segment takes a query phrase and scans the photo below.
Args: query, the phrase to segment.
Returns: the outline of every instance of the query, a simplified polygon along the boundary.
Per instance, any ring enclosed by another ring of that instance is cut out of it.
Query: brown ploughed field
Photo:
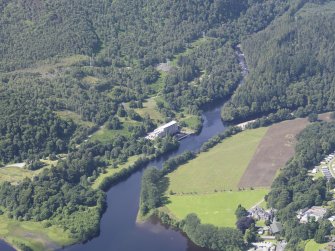
[[[306,127],[309,122],[306,118],[286,121],[272,125],[268,130],[264,137],[259,144],[255,154],[254,155],[240,181],[238,186],[241,188],[258,187],[267,187],[271,186],[277,172],[280,168],[284,167],[286,162],[294,155],[294,151],[296,140],[296,136]]]

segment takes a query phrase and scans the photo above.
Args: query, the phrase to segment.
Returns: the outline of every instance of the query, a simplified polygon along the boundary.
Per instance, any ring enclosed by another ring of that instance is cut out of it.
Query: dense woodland
[[[298,114],[334,110],[335,99],[334,92],[335,87],[333,70],[335,65],[334,44],[334,24],[335,6],[333,1],[324,1],[323,5],[307,3],[301,10],[296,12],[290,11],[279,18],[271,25],[263,31],[249,37],[242,42],[243,51],[245,52],[250,72],[245,84],[237,91],[223,109],[222,115],[224,120],[228,121],[237,120],[243,120],[277,111],[279,109],[284,108],[294,111]]]
[[[333,198],[332,190],[335,188],[335,181],[331,180],[328,182],[322,178],[313,181],[311,176],[308,176],[307,171],[320,163],[325,156],[335,150],[335,123],[316,122],[309,126],[299,135],[294,158],[288,162],[286,166],[275,180],[272,186],[271,191],[266,199],[269,205],[279,210],[277,216],[280,221],[284,224],[284,235],[288,243],[289,250],[300,250],[299,245],[300,241],[314,238],[319,243],[325,243],[332,229],[331,223],[327,220],[323,220],[319,222],[311,222],[307,224],[300,224],[296,216],[297,210],[316,205],[324,205]],[[334,206],[333,201],[329,209],[329,215],[334,212]]]
[[[324,57],[332,50],[333,23],[331,10],[324,15],[298,13],[306,2],[322,2],[297,0],[206,0],[178,1],[138,0],[113,1],[105,0],[92,1],[84,0],[67,1],[11,0],[0,0],[0,166],[12,162],[27,161],[34,164],[30,168],[39,168],[38,158],[54,157],[59,153],[67,153],[67,159],[58,161],[57,166],[46,170],[31,180],[26,179],[17,185],[6,183],[0,184],[0,201],[9,217],[19,220],[44,220],[65,227],[79,240],[85,240],[98,234],[100,217],[105,207],[105,196],[103,192],[91,189],[91,183],[109,166],[116,166],[127,161],[128,157],[140,154],[156,157],[179,146],[174,138],[161,139],[155,142],[146,141],[141,137],[157,126],[150,117],[137,115],[134,108],[141,107],[146,98],[157,96],[163,101],[157,103],[157,108],[162,115],[162,122],[172,119],[179,113],[199,115],[201,109],[205,104],[231,97],[242,78],[234,47],[242,41],[251,70],[250,76],[245,85],[238,89],[231,102],[224,110],[226,120],[239,119],[269,112],[276,112],[278,108],[286,108],[285,117],[291,109],[306,107],[311,110],[326,110],[332,108],[332,77],[330,73],[334,62],[332,56]],[[108,142],[85,142],[91,134],[103,125],[114,130],[126,129],[127,135],[117,135]],[[158,71],[156,66],[167,61],[172,62],[172,69],[168,72]],[[101,188],[105,189],[130,174],[123,173],[115,179],[107,181]],[[275,28],[249,36],[264,29],[274,20],[280,18],[283,27],[276,22],[271,25]],[[253,55],[253,51],[260,53],[263,39],[269,40],[264,54]],[[204,146],[204,151],[226,136],[222,135]],[[269,95],[281,95],[268,107]],[[132,170],[139,168],[148,159],[144,158],[135,164]],[[62,111],[74,114],[72,118],[65,118],[59,115]],[[266,85],[274,79],[279,81],[273,88]],[[123,128],[124,121],[130,121],[136,125]],[[290,58],[295,64],[286,64],[286,57]],[[252,108],[244,113],[246,105]],[[316,43],[321,36],[323,43]],[[278,30],[276,37],[271,33]],[[308,57],[307,50],[314,57]],[[283,74],[289,69],[291,74]],[[251,100],[257,97],[256,104]]]

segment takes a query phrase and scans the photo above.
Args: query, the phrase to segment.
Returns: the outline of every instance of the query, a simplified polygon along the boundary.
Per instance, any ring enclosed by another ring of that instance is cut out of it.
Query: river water
[[[141,180],[143,169],[133,174],[126,180],[112,187],[107,193],[107,199],[108,207],[101,220],[100,232],[99,236],[83,244],[78,244],[62,249],[68,251],[103,251],[105,250],[114,251],[209,251],[195,245],[184,235],[180,232],[162,225],[156,221],[152,221],[141,224],[136,224],[136,219],[139,203],[141,184]],[[187,137],[181,141],[178,150],[156,160],[150,162],[147,166],[154,166],[161,168],[164,161],[171,157],[178,155],[188,150],[194,151],[198,151],[202,144],[225,129],[220,115],[223,102],[211,106],[203,112],[203,127],[200,134]],[[243,76],[246,76],[248,72],[246,65],[244,56],[239,47],[236,51],[238,59],[242,69]],[[5,243],[0,240],[0,251],[12,251],[13,249]]]
[[[107,194],[108,208],[101,220],[101,232],[99,236],[84,244],[79,244],[66,248],[67,251],[85,251],[100,250],[123,251],[202,251],[206,250],[196,246],[181,233],[163,226],[158,222],[149,222],[142,224],[137,224],[136,219],[139,203],[141,184],[142,170],[133,174],[126,180],[111,188]],[[181,141],[178,150],[163,157],[157,160],[151,161],[147,166],[154,166],[161,168],[164,161],[171,157],[182,153],[187,150],[198,151],[203,143],[215,135],[224,130],[224,126],[221,121],[220,114],[222,103],[220,103],[203,113],[203,129],[199,135],[192,135],[186,138]]]

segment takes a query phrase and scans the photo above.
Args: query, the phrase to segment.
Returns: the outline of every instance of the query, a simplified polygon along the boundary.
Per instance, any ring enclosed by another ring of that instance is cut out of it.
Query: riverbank
[[[61,248],[65,246],[72,245],[78,241],[70,237],[70,233],[66,232],[61,228],[54,225],[52,226],[45,222],[21,221],[10,219],[5,215],[0,215],[0,233],[1,239],[11,246],[18,250],[24,250],[25,247],[29,247],[33,250],[41,251],[48,250],[55,250]]]

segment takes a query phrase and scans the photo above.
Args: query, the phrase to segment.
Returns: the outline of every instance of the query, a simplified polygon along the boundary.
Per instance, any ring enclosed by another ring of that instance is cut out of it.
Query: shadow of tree
[[[168,196],[166,196],[166,192],[169,186],[170,182],[169,178],[165,176],[161,177],[157,185],[158,191],[159,189],[160,202],[160,206],[163,206],[170,203],[172,201],[170,201]]]

